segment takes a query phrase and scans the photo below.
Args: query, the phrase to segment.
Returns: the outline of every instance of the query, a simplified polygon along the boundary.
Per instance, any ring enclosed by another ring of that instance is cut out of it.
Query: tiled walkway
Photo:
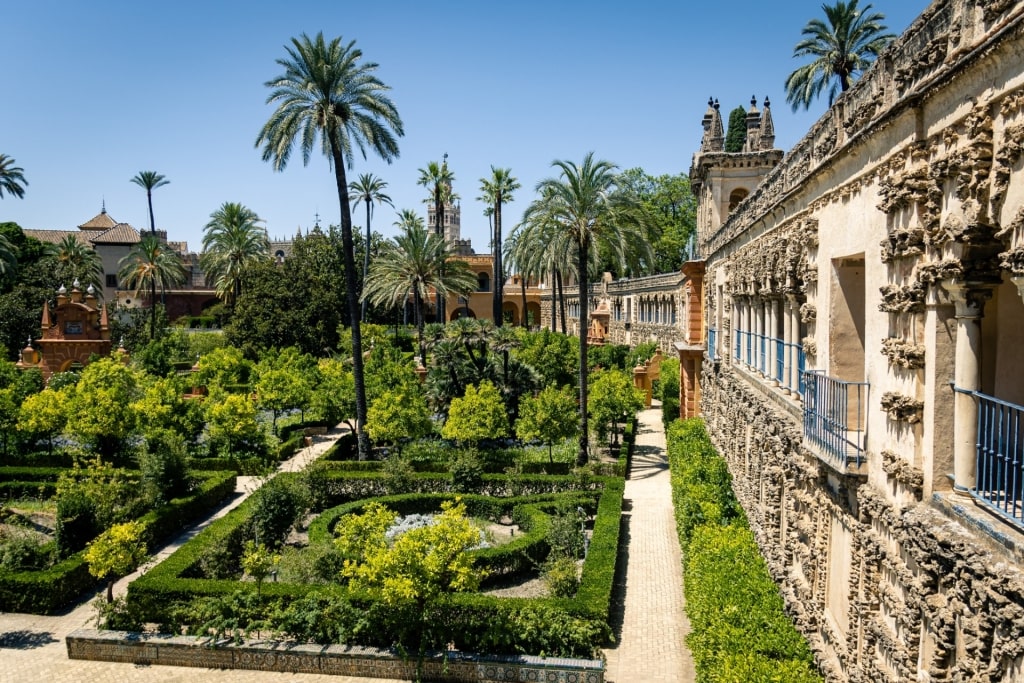
[[[618,645],[606,650],[608,683],[686,683],[694,680],[693,661],[683,642],[689,628],[682,594],[680,553],[674,523],[664,434],[658,408],[641,412],[635,457],[625,488],[622,541],[626,547],[625,564],[619,581],[613,619]],[[382,679],[168,667],[153,667],[67,659],[64,637],[76,628],[93,627],[94,609],[89,600],[65,615],[51,617],[19,614],[0,614],[0,683],[34,681],[61,683],[179,683],[385,683]],[[240,477],[237,498],[227,507],[161,550],[142,571],[164,558],[215,519],[239,504],[260,483],[256,478]],[[281,470],[296,471],[326,450],[341,432],[332,432],[328,437],[316,437],[313,444],[282,465]],[[120,580],[114,590],[122,595],[135,575]]]
[[[613,626],[617,626],[617,647],[604,650],[607,660],[606,680],[610,683],[687,683],[695,680],[693,659],[684,641],[689,628],[682,588],[680,551],[672,507],[669,469],[660,406],[641,412],[635,452],[625,490],[621,541],[626,550],[625,566],[617,580],[618,601],[613,613]]]

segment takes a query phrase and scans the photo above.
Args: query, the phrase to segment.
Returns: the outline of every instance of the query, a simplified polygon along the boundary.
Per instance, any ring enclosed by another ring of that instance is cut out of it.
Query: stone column
[[[985,303],[992,295],[992,286],[981,286],[955,281],[946,281],[941,284],[954,302],[957,331],[955,352],[954,385],[957,390],[954,399],[953,455],[954,459],[954,490],[959,493],[965,493],[976,487],[976,458],[978,413],[977,400],[967,392],[980,390],[981,344],[981,321]]]
[[[796,384],[792,382],[793,372],[793,357],[790,346],[793,340],[793,334],[791,312],[791,297],[788,295],[782,303],[783,331],[783,364],[782,387],[787,394],[791,393],[790,387]]]
[[[763,376],[764,373],[763,357],[761,353],[764,343],[766,306],[764,300],[759,298],[757,304],[755,325],[756,327],[756,335],[754,341],[754,365]]]
[[[745,364],[752,357],[752,341],[751,334],[753,330],[753,303],[752,299],[748,297],[744,302],[744,336],[742,350],[743,359]]]
[[[777,342],[778,332],[778,324],[780,308],[780,301],[776,298],[772,298],[769,303],[770,307],[769,312],[769,335],[768,372],[775,386],[779,385],[778,363],[779,363]]]
[[[787,354],[790,358],[790,384],[794,393],[798,394],[800,382],[799,354],[802,343],[800,336],[800,307],[798,299],[795,295],[788,295],[789,309],[789,315],[792,345],[789,349]]]

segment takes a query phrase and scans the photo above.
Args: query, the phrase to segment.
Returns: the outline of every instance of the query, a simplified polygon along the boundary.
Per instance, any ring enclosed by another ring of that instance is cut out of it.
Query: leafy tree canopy
[[[490,381],[482,381],[478,388],[472,385],[468,386],[463,397],[454,399],[451,403],[447,420],[442,429],[442,436],[462,442],[475,443],[485,439],[505,437],[510,433],[506,409],[498,391]]]

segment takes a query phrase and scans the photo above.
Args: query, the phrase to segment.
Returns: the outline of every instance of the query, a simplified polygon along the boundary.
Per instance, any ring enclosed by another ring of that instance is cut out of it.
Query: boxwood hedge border
[[[49,568],[37,571],[14,571],[0,570],[0,611],[50,615],[55,614],[76,602],[83,593],[97,585],[97,580],[89,574],[81,551]],[[153,548],[182,532],[189,525],[214,509],[235,492],[236,476],[233,472],[196,471],[192,473],[200,482],[189,496],[177,498],[139,518],[146,528],[147,547]]]

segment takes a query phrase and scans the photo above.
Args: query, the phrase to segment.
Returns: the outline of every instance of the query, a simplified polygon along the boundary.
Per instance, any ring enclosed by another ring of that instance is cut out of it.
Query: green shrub
[[[734,681],[816,683],[823,680],[814,666],[809,647],[786,616],[779,591],[770,576],[731,487],[731,478],[723,459],[717,455],[700,419],[672,422],[667,434],[675,516],[684,558],[684,575],[687,611],[693,629],[686,641],[693,653],[698,679],[715,683],[726,683]]]
[[[544,582],[553,597],[562,598],[572,598],[576,593],[579,583],[577,562],[565,556],[551,559],[544,567],[543,576]]]
[[[252,496],[253,501],[248,538],[273,549],[280,547],[292,526],[298,522],[306,511],[307,500],[300,484],[293,478],[274,477],[254,492]]]
[[[669,358],[662,361],[660,370],[659,397],[662,403],[662,422],[666,429],[671,423],[679,418],[679,393],[680,389],[679,380],[679,359]]]
[[[477,453],[474,448],[460,451],[451,466],[451,472],[454,491],[464,493],[475,493],[479,491],[483,482],[483,470]]]

